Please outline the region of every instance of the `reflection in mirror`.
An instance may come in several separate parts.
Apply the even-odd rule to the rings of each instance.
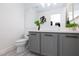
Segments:
[[[69,21],[73,21],[78,18],[79,18],[79,12],[78,8],[77,8],[79,4],[74,3],[71,3],[67,4],[67,8],[66,6],[67,10],[67,14],[68,12],[67,16],[69,17]]]
[[[72,3],[67,3],[67,8],[66,6],[67,10],[66,8],[68,14],[67,14],[69,18],[68,17],[69,21],[73,21],[74,19],[74,4]]]
[[[50,20],[50,26],[54,25],[53,24],[52,20],[51,22]]]
[[[77,22],[76,18],[77,19],[79,17],[77,12],[78,11],[74,9],[75,4],[73,3],[68,3],[66,7],[66,27],[68,28],[77,29],[79,26],[79,24],[75,22]],[[76,6],[77,6],[77,5],[76,4]]]
[[[60,27],[60,23],[58,22],[54,24],[57,26]]]
[[[54,23],[52,24],[57,26],[57,24],[59,28],[60,26],[61,18],[61,14],[52,14],[51,17],[51,21]]]

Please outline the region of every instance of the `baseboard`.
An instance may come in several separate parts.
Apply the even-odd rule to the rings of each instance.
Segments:
[[[11,46],[2,50],[0,50],[0,56],[6,54],[6,53],[15,49],[17,48],[15,46]]]

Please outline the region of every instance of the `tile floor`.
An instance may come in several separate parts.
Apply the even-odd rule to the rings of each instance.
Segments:
[[[32,52],[30,52],[27,48],[24,52],[18,53],[16,53],[16,48],[15,50],[8,52],[5,54],[0,56],[41,56],[37,54],[36,54]]]

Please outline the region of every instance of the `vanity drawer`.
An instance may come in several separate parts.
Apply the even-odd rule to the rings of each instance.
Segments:
[[[57,34],[49,33],[41,33],[41,54],[44,55],[53,56],[57,56]]]
[[[63,37],[62,38],[74,39],[78,39],[79,38],[79,34],[61,34],[59,35]]]
[[[60,34],[59,37],[60,42],[59,40],[60,43],[60,55],[67,56],[79,56],[79,34]]]
[[[29,32],[29,50],[33,52],[40,53],[40,33],[36,32]]]

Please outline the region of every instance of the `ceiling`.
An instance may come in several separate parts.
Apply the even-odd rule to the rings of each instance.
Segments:
[[[66,7],[66,3],[59,3],[53,4],[55,3],[50,3],[50,7],[49,5],[47,8],[46,3],[44,8],[40,3],[27,3],[24,5],[32,8],[39,12],[48,11],[52,10],[53,8],[53,10],[57,9],[61,9]],[[79,9],[79,3],[74,3],[75,9]]]

